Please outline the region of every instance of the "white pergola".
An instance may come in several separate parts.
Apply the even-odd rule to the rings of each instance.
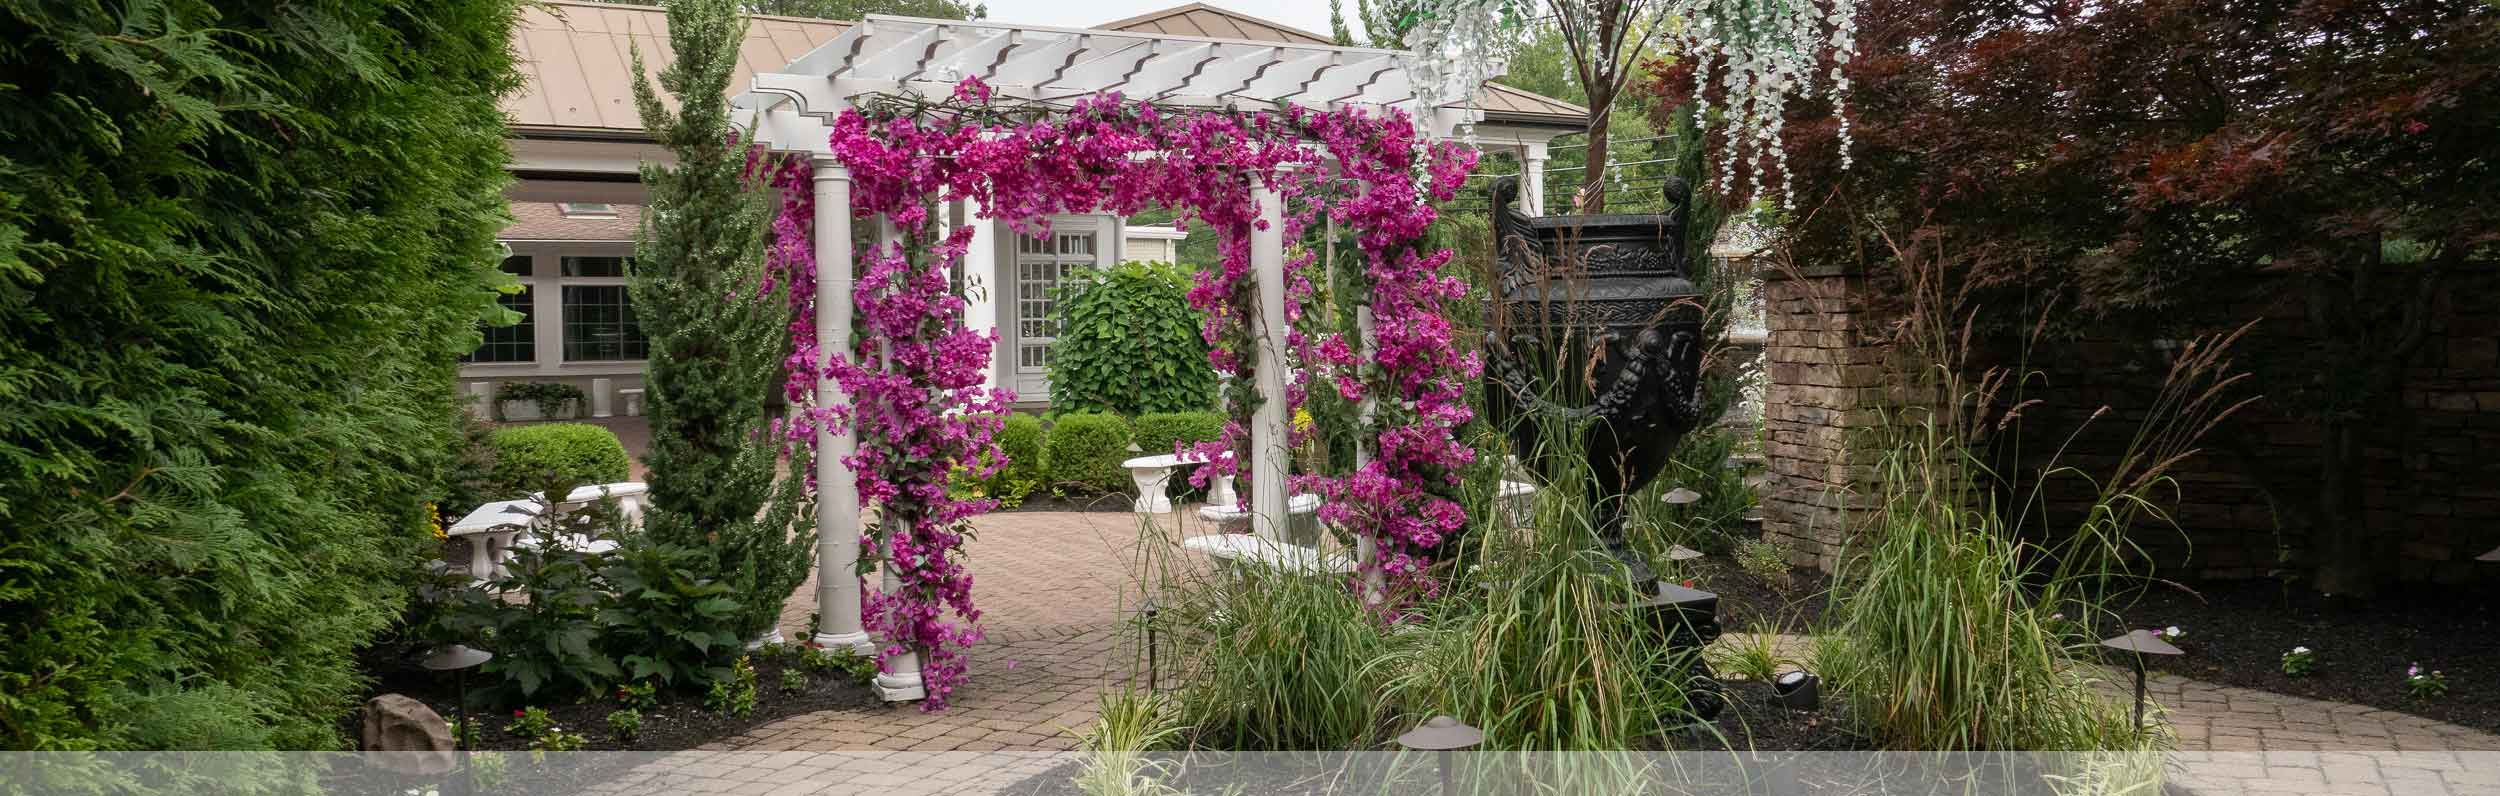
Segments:
[[[1111,92],[1169,107],[1259,109],[1281,101],[1321,110],[1349,107],[1406,109],[1437,139],[1476,119],[1460,108],[1422,108],[1405,64],[1410,55],[1397,51],[873,15],[777,72],[756,75],[751,90],[734,100],[757,141],[776,151],[811,156],[814,173],[817,337],[832,355],[847,357],[854,283],[849,173],[829,152],[829,123],[860,98],[884,94],[948,100],[961,79],[978,76],[1003,100],[1059,104]],[[1258,389],[1264,398],[1251,424],[1252,527],[1274,539],[1287,520],[1286,469],[1289,459],[1285,410],[1284,201],[1277,190],[1256,183],[1249,185],[1266,226],[1251,238],[1260,310],[1255,322]],[[818,429],[819,626],[814,641],[871,655],[876,647],[861,626],[857,561],[861,509],[853,475],[842,461],[857,450],[854,432]],[[886,701],[920,700],[924,695],[916,656],[904,656],[877,678],[877,690]],[[990,273],[992,224],[977,222],[969,266],[974,273]],[[849,401],[832,378],[817,384],[819,401]],[[1367,354],[1371,329],[1367,309],[1359,320]],[[993,326],[996,318],[966,317],[969,327]],[[877,224],[881,241],[894,234],[891,223]],[[1473,86],[1439,96],[1468,96]]]

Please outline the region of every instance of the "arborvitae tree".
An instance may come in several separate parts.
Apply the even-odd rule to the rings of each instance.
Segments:
[[[814,537],[812,527],[799,524],[804,453],[791,462],[792,477],[775,482],[783,445],[770,431],[769,396],[779,384],[779,366],[789,349],[786,301],[760,292],[768,204],[747,178],[748,155],[729,120],[727,92],[747,25],[736,0],[670,0],[666,5],[675,61],[660,72],[658,88],[643,77],[641,52],[634,52],[637,102],[645,128],[676,157],[675,166],[646,165],[642,176],[650,197],[631,287],[635,311],[652,349],[645,385],[652,440],[648,458],[651,505],[643,520],[649,542],[707,550],[711,567],[701,575],[734,585],[742,608],[741,633],[768,632],[785,599],[805,578]],[[678,101],[673,112],[662,99],[661,90]]]
[[[507,152],[497,97],[519,84],[509,55],[514,0],[271,3],[264,0],[158,0],[154,2],[9,2],[0,13],[0,749],[339,748],[339,720],[365,691],[354,654],[397,619],[434,539],[425,506],[456,446],[455,360],[478,345],[477,322],[493,312]]]

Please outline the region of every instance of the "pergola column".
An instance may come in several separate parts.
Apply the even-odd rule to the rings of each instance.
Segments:
[[[856,480],[846,461],[856,450],[855,430],[825,422],[816,426],[815,474],[819,497],[816,507],[818,543],[818,627],[813,641],[826,647],[872,656],[876,649],[863,627],[859,574],[860,509]],[[820,354],[829,365],[835,357],[849,360],[853,305],[854,268],[851,241],[850,176],[846,168],[830,157],[820,156],[813,161],[815,292],[815,332]],[[848,404],[850,400],[828,368],[820,372],[814,396],[819,409]]]
[[[884,670],[875,678],[873,686],[880,699],[886,702],[904,702],[925,699],[926,693],[918,649],[905,643],[900,654],[888,657],[884,662]],[[880,213],[877,217],[877,242],[880,249],[893,247],[902,241],[902,236],[891,216]],[[898,593],[903,587],[890,565],[882,570],[882,591],[888,595]],[[878,346],[880,370],[890,370],[890,351],[886,343],[880,339]],[[889,529],[889,537],[895,531]]]
[[[981,217],[974,202],[966,199],[962,205],[965,211],[965,222],[974,228],[964,260],[965,327],[975,333],[990,333],[995,331],[998,317],[997,276],[997,224],[994,220]],[[988,389],[998,387],[998,353],[994,351],[991,366],[983,370],[983,388]]]
[[[1523,212],[1531,216],[1541,216],[1545,214],[1545,174],[1549,151],[1545,142],[1525,143],[1519,148],[1522,167],[1522,196]]]
[[[1288,429],[1285,351],[1288,344],[1284,266],[1284,219],[1282,195],[1265,181],[1254,177],[1250,185],[1260,222],[1251,231],[1251,258],[1258,300],[1256,323],[1256,387],[1261,398],[1251,422],[1252,529],[1266,539],[1288,539],[1288,468],[1291,453]]]

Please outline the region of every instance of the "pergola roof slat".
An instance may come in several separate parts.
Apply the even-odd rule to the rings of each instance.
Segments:
[[[827,120],[861,98],[876,94],[907,94],[933,100],[945,100],[962,77],[978,77],[1002,97],[1057,102],[1113,92],[1168,105],[1206,107],[1265,106],[1284,100],[1325,110],[1347,106],[1420,110],[1399,51],[1293,42],[1258,41],[1016,25],[980,20],[931,20],[874,15],[775,72],[758,75],[754,89],[737,101],[755,114],[791,113]],[[1438,134],[1445,134],[1462,116],[1440,110],[1417,115]],[[773,141],[787,148],[821,151],[823,141]],[[761,136],[803,126],[769,125],[758,131]]]

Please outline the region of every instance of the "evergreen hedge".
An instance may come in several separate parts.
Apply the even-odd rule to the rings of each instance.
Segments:
[[[1121,462],[1135,455],[1128,450],[1131,438],[1129,425],[1120,416],[1095,413],[1077,413],[1058,416],[1047,432],[1044,459],[1050,481],[1055,490],[1100,494],[1124,491],[1133,485]]]
[[[1036,488],[1045,482],[1044,454],[1045,434],[1040,419],[1030,414],[1009,413],[996,439],[1005,461],[987,485],[989,494],[1002,500],[1019,503]]]
[[[338,721],[362,695],[352,653],[397,617],[433,537],[424,511],[455,451],[454,363],[478,344],[477,323],[494,316],[506,153],[497,97],[517,85],[509,48],[513,0],[270,3],[263,0],[166,0],[149,3],[9,3],[0,14],[0,492],[0,749],[341,747]]]
[[[1133,423],[1134,444],[1147,455],[1168,454],[1175,451],[1176,444],[1207,442],[1220,440],[1226,423],[1225,415],[1212,411],[1152,413],[1140,416]]]

